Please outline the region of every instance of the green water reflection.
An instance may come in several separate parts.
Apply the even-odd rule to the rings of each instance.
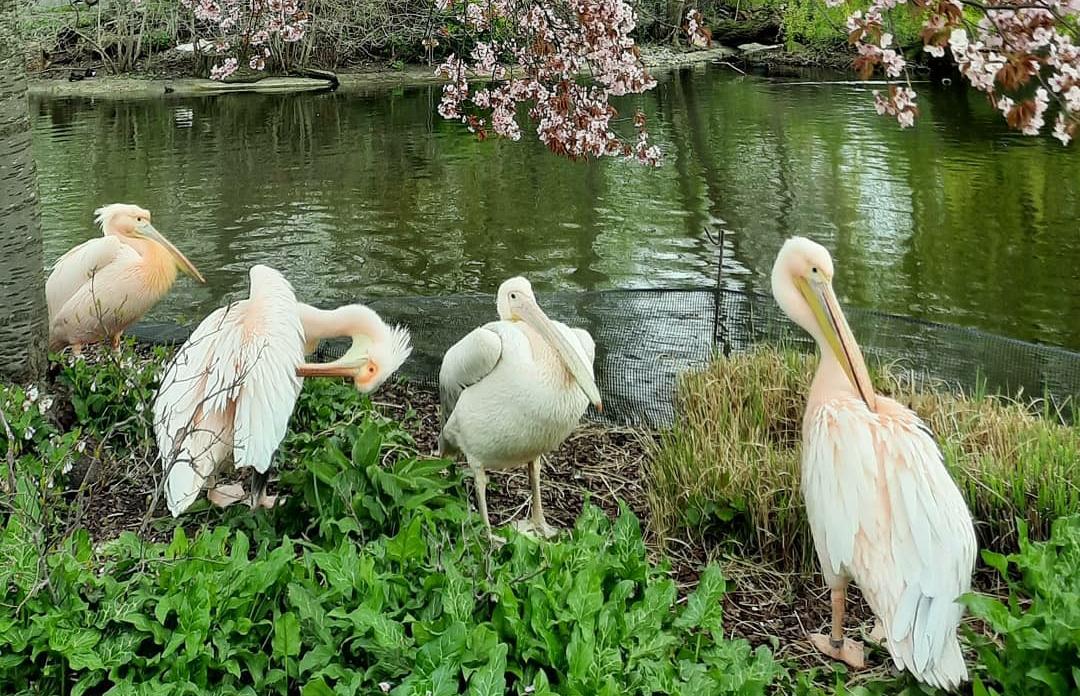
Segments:
[[[904,132],[874,114],[868,90],[848,86],[797,84],[736,75],[710,67],[665,74],[656,90],[623,107],[643,107],[668,160],[658,171],[619,161],[577,164],[555,159],[535,142],[480,142],[433,113],[439,94],[432,88],[292,96],[248,95],[169,100],[32,100],[35,143],[44,209],[47,262],[92,234],[92,210],[107,202],[137,202],[153,210],[156,225],[196,262],[209,280],[205,288],[182,279],[153,317],[198,320],[231,293],[245,293],[250,264],[267,263],[285,271],[305,300],[330,303],[360,297],[492,290],[510,274],[526,273],[539,290],[710,285],[718,253],[702,229],[707,225],[727,231],[726,284],[764,290],[773,256],[785,236],[799,232],[823,242],[837,256],[839,293],[850,303],[1080,348],[1080,164],[1073,149],[1008,133],[979,95],[924,88],[919,98],[924,115],[918,127]]]

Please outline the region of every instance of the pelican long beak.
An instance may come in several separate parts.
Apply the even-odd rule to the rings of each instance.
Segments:
[[[334,361],[323,363],[303,363],[296,368],[296,375],[302,377],[344,377],[352,379],[358,388],[362,388],[366,380],[364,373],[370,363],[367,352],[362,346],[358,346],[354,338],[354,343],[342,357]]]
[[[826,281],[811,282],[799,277],[795,283],[811,308],[822,333],[849,380],[871,411],[876,410],[876,398],[862,353],[855,340],[830,283]]]
[[[573,345],[558,329],[553,322],[534,301],[525,299],[516,309],[520,319],[537,331],[546,342],[551,345],[584,393],[600,413],[603,409],[601,396],[590,368],[582,357],[580,349]]]
[[[137,226],[137,230],[140,235],[144,237],[152,240],[163,246],[167,251],[176,261],[180,269],[185,273],[201,283],[206,283],[205,279],[198,270],[186,256],[181,252],[149,222],[142,222]]]
[[[346,377],[354,379],[360,374],[366,362],[336,360],[328,363],[303,363],[296,368],[296,375],[302,377]]]

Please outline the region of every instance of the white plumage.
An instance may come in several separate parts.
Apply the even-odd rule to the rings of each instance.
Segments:
[[[822,572],[831,591],[832,625],[831,635],[813,634],[810,639],[818,649],[857,668],[863,666],[862,644],[843,638],[846,589],[852,579],[859,586],[884,630],[883,640],[898,667],[909,671],[925,683],[951,690],[968,678],[956,633],[963,609],[956,599],[969,590],[977,549],[972,519],[963,497],[947,471],[932,435],[916,414],[895,401],[875,394],[864,360],[832,289],[833,263],[826,249],[808,239],[796,237],[788,240],[778,255],[772,271],[772,292],[785,313],[815,338],[822,356],[809,394],[803,427],[802,491]]]
[[[534,330],[522,322],[497,321],[476,329],[448,350],[443,360],[439,379],[444,427],[440,436],[441,447],[450,452],[460,451],[484,463],[484,469],[497,470],[521,465],[557,447],[573,431],[588,407],[589,400],[555,353]],[[591,376],[596,346],[586,330],[570,328],[559,322],[552,323],[577,349]]]
[[[498,293],[499,320],[473,330],[445,353],[439,377],[443,426],[438,443],[442,455],[464,453],[476,481],[478,502],[485,525],[490,529],[485,497],[486,471],[529,465],[533,496],[532,518],[523,528],[549,536],[556,531],[544,521],[539,490],[540,456],[558,447],[577,425],[591,401],[603,408],[593,374],[595,345],[589,333],[551,320],[538,307],[527,279],[517,277],[504,282]]]
[[[50,348],[56,350],[71,344],[77,352],[85,344],[109,338],[117,345],[123,331],[155,305],[167,292],[175,280],[178,268],[201,282],[206,282],[193,264],[150,224],[150,212],[133,205],[115,204],[97,209],[95,222],[101,225],[103,236],[83,242],[67,252],[56,261],[46,282],[46,296],[49,315]]]
[[[916,415],[893,400],[877,396],[878,413],[872,413],[860,399],[851,397],[827,401],[806,415],[802,485],[816,548],[828,584],[834,587],[839,577],[849,577],[856,583],[885,630],[885,644],[898,668],[910,671],[924,683],[950,690],[968,678],[956,634],[963,610],[955,599],[969,591],[978,546],[966,503],[945,468],[937,445]]]
[[[262,475],[269,469],[273,454],[284,437],[302,382],[295,372],[304,359],[304,333],[292,287],[282,275],[269,267],[258,265],[250,269],[251,291],[250,298],[213,311],[196,329],[167,369],[154,408],[154,424],[162,462],[166,469],[165,497],[171,513],[178,515],[193,503],[207,480],[214,475],[221,463],[231,456],[237,468],[250,467]]]

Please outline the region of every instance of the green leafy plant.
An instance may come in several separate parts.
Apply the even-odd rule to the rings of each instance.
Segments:
[[[448,461],[421,456],[399,424],[376,414],[355,389],[324,380],[308,380],[280,456],[282,506],[262,514],[236,508],[207,514],[210,526],[188,531],[176,526],[169,543],[150,543],[130,533],[100,544],[79,528],[51,546],[36,545],[33,530],[57,526],[40,513],[56,500],[36,494],[18,497],[0,532],[0,582],[7,590],[0,606],[0,680],[8,694],[136,694],[396,694],[761,694],[785,672],[767,650],[724,638],[721,602],[726,585],[717,567],[706,568],[696,591],[682,602],[665,568],[649,561],[638,520],[626,510],[614,521],[588,505],[571,532],[555,543],[542,543],[512,532],[504,548],[492,549],[477,518],[469,512],[460,472]],[[122,404],[97,405],[88,395],[120,391],[111,363],[97,368],[79,363],[63,374],[92,416],[90,424],[104,433],[132,417]],[[151,388],[149,376],[135,388]]]
[[[166,347],[156,347],[149,351],[149,359],[137,352],[134,342],[127,340],[118,352],[104,347],[93,347],[84,357],[66,356],[56,358],[59,368],[57,382],[68,391],[64,396],[70,401],[75,421],[97,437],[110,439],[114,447],[129,449],[148,442],[152,436],[151,406],[158,387],[166,358],[170,352]]]
[[[986,680],[975,683],[975,694],[1028,694],[1034,696],[1065,696],[1080,692],[1080,515],[1055,520],[1050,538],[1047,542],[1030,542],[1026,524],[1020,521],[1020,551],[1009,556],[983,551],[983,560],[999,572],[1009,585],[1009,597],[1007,602],[983,595],[971,595],[965,600],[972,613],[983,620],[996,635],[991,639],[981,636],[971,636],[985,669]]]

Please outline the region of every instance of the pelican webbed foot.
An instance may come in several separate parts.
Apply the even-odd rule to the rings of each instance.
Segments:
[[[808,636],[809,641],[818,651],[831,658],[843,662],[853,669],[860,670],[865,668],[864,650],[861,642],[850,639],[842,639],[837,645],[830,636],[819,633],[815,633]]]
[[[226,508],[235,503],[244,499],[246,495],[242,485],[238,484],[231,484],[216,487],[207,492],[207,498],[211,504],[221,508]]]
[[[560,531],[558,528],[552,526],[542,519],[538,521],[534,519],[520,520],[513,523],[513,527],[521,534],[532,537],[537,537],[545,539],[551,539],[558,535]]]

